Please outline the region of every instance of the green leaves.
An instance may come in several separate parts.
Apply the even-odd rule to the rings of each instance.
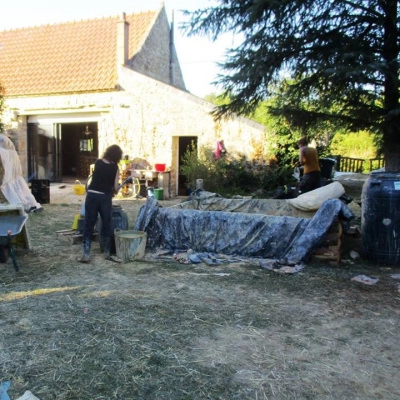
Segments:
[[[397,0],[312,0],[220,0],[218,6],[188,14],[191,18],[184,27],[188,34],[208,34],[215,38],[227,31],[234,32],[243,37],[242,44],[229,50],[217,83],[226,89],[224,95],[230,99],[229,103],[223,103],[213,112],[216,119],[231,114],[250,115],[260,103],[272,97],[281,98],[271,110],[284,118],[297,129],[309,129],[329,122],[344,129],[357,130],[367,129],[381,133],[386,148],[391,150],[387,162],[388,169],[393,165],[400,167],[400,154],[399,59],[399,6]]]

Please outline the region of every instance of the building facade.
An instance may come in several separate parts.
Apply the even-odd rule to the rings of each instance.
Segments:
[[[19,29],[0,32],[0,83],[4,88],[6,109],[2,119],[7,133],[17,148],[26,177],[62,182],[69,178],[83,179],[89,174],[91,165],[109,145],[116,143],[122,147],[127,160],[144,160],[147,169],[158,163],[165,163],[169,172],[170,196],[181,194],[184,184],[179,174],[181,157],[193,142],[197,147],[215,148],[217,142],[223,140],[228,152],[254,158],[261,151],[267,159],[267,140],[264,126],[245,118],[236,117],[216,122],[212,116],[213,105],[191,94],[186,90],[173,40],[173,32],[166,16],[165,7],[155,11],[107,18]]]

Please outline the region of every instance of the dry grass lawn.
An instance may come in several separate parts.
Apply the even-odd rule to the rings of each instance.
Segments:
[[[44,204],[44,212],[30,215],[27,225],[32,250],[17,249],[20,271],[16,274],[10,261],[0,265],[0,382],[12,381],[8,394],[15,400],[28,389],[41,400],[162,399],[400,399],[400,344],[400,303],[399,282],[392,277],[399,269],[351,259],[348,252],[359,249],[359,239],[346,237],[341,264],[310,262],[301,272],[294,275],[279,274],[261,268],[253,261],[217,266],[179,264],[174,259],[157,261],[150,257],[123,265],[103,260],[97,242],[93,247],[93,262],[87,266],[76,261],[81,251],[80,245],[74,245],[57,239],[56,230],[70,228],[75,214],[79,212],[80,199],[74,202],[67,196],[56,203]],[[115,200],[128,214],[130,228],[134,223],[142,200]],[[378,277],[380,282],[370,286],[350,280],[360,274]],[[160,202],[166,207],[173,202]]]

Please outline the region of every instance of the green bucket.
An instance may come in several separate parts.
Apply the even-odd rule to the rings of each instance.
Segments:
[[[163,200],[163,194],[164,192],[162,188],[161,189],[159,188],[154,188],[154,198],[157,200]]]

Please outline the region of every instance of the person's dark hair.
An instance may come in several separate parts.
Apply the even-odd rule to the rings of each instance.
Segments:
[[[104,153],[103,158],[107,159],[107,160],[115,163],[119,163],[121,161],[123,152],[122,153],[122,149],[117,145],[111,145],[106,149]]]
[[[306,146],[308,145],[308,141],[306,137],[302,137],[298,142],[298,145],[301,146]]]

